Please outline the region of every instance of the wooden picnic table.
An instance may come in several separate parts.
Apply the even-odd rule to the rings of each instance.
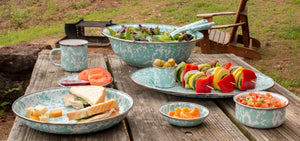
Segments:
[[[300,140],[300,122],[299,118],[300,108],[300,99],[292,93],[275,82],[275,85],[266,91],[275,92],[281,94],[288,98],[290,103],[287,109],[285,122],[279,127],[272,129],[257,129],[248,127],[238,122],[235,116],[235,105],[232,98],[209,99],[180,97],[166,94],[150,89],[145,88],[136,84],[130,79],[130,75],[139,68],[133,67],[128,65],[115,55],[108,55],[107,58],[100,54],[89,54],[89,68],[98,67],[108,69],[112,74],[114,78],[113,88],[123,91],[131,95],[134,101],[134,105],[124,120],[115,126],[105,130],[93,133],[76,135],[70,135],[50,134],[32,129],[23,124],[17,116],[8,140],[12,141],[25,140],[31,141],[38,140],[87,140],[91,141],[96,140],[114,140],[118,141],[127,140],[133,140],[137,141],[144,140],[162,140],[166,141],[183,140]],[[201,125],[190,128],[184,128],[171,125],[165,121],[158,111],[159,106],[170,101],[186,101],[201,104],[209,109],[210,114]],[[51,88],[58,87],[57,80],[62,77],[73,74],[72,73],[64,71],[59,67],[52,65],[47,54],[41,54],[38,58],[33,71],[30,83],[25,93],[27,94]],[[238,57],[232,54],[192,54],[187,61],[189,63],[193,62],[206,63],[217,58],[222,65],[229,61],[236,65],[259,72],[259,71],[242,60]],[[59,61],[60,57],[54,54],[53,61]]]

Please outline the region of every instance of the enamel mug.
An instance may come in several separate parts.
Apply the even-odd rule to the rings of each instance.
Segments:
[[[174,87],[176,82],[176,72],[175,67],[166,67],[168,68],[154,66],[154,85],[157,87],[163,88],[167,88]]]
[[[60,46],[60,48],[56,48],[51,50],[49,57],[52,64],[58,66],[62,67],[65,71],[81,71],[87,68],[88,68],[88,41],[80,39],[66,39],[68,40],[63,40],[59,42]],[[53,62],[52,57],[52,53],[56,51],[61,51],[61,64],[60,64]]]

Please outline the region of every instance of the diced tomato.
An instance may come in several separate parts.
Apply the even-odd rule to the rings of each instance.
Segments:
[[[279,101],[275,103],[275,107],[282,107],[281,101],[280,103]]]
[[[246,105],[246,100],[244,99],[240,101],[240,103]]]
[[[263,103],[262,106],[262,108],[269,108],[269,105],[267,103]]]
[[[254,105],[254,107],[260,107],[261,105],[261,103],[260,102],[256,102]]]
[[[270,93],[266,93],[265,95],[253,92],[251,92],[247,94],[246,95],[237,97],[236,101],[242,104],[254,107],[267,108],[272,108],[285,106],[285,103],[278,100],[272,97],[272,96]]]
[[[218,82],[217,83],[223,93],[230,93],[230,92],[234,91],[235,87],[235,80],[232,74],[230,74],[228,75]]]
[[[229,68],[233,67],[233,66],[231,62],[228,62],[222,67],[228,70]]]

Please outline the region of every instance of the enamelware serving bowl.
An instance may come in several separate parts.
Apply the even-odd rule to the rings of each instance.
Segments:
[[[120,25],[111,26],[107,28],[103,29],[102,34],[108,37],[111,44],[113,50],[115,54],[128,64],[132,66],[139,67],[148,67],[152,66],[152,62],[156,59],[167,60],[170,58],[174,58],[177,64],[178,63],[185,61],[189,58],[195,46],[197,41],[203,38],[203,34],[199,32],[192,33],[194,37],[195,35],[195,40],[178,42],[155,42],[137,41],[121,39],[116,37],[112,37],[108,29],[109,28],[115,31],[117,31],[122,28],[123,25],[126,27],[130,26],[137,27],[140,25],[138,24],[122,24]],[[154,28],[159,27],[161,32],[170,32],[174,29],[180,27],[168,25],[150,24],[140,24],[143,26],[149,28]]]
[[[182,127],[191,127],[195,126],[200,125],[209,114],[209,110],[205,107],[201,105],[195,103],[185,102],[169,102],[171,103],[167,103],[160,106],[159,111],[160,113],[167,122],[173,125],[179,126]],[[167,115],[170,111],[175,111],[176,107],[177,109],[178,107],[182,109],[185,108],[194,109],[192,108],[196,107],[199,109],[200,113],[198,118],[190,119],[186,119],[174,117]]]
[[[237,120],[247,126],[255,128],[274,128],[280,126],[284,121],[285,120],[286,108],[288,106],[289,102],[287,98],[279,94],[270,92],[262,91],[255,91],[255,93],[263,94],[266,95],[266,93],[270,93],[274,98],[286,104],[284,105],[286,106],[271,108],[267,108],[253,107],[239,103],[237,100],[237,97],[245,95],[249,93],[250,92],[243,92],[234,96],[233,99],[235,103],[235,113]]]

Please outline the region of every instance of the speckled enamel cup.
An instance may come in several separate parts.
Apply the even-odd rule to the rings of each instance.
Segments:
[[[175,67],[169,67],[163,68],[165,67],[160,67],[154,66],[154,70],[153,68],[154,74],[154,85],[157,87],[163,88],[167,88],[174,87],[176,82],[176,72]]]
[[[88,68],[88,41],[80,39],[68,39],[59,42],[60,46],[60,48],[52,49],[49,56],[50,60],[52,64],[63,68],[64,70],[69,71],[81,71],[87,68]],[[52,53],[55,51],[61,51],[61,64],[54,63],[52,59]]]
[[[284,122],[285,118],[286,108],[288,105],[288,99],[283,96],[282,95],[270,92],[262,91],[256,91],[257,93],[264,94],[269,93],[276,99],[282,102],[286,102],[286,105],[282,107],[272,108],[260,108],[244,105],[236,101],[237,97],[248,94],[250,92],[244,92],[234,96],[233,99],[235,102],[235,111],[236,117],[239,121],[247,126],[255,128],[274,128],[279,126]]]

